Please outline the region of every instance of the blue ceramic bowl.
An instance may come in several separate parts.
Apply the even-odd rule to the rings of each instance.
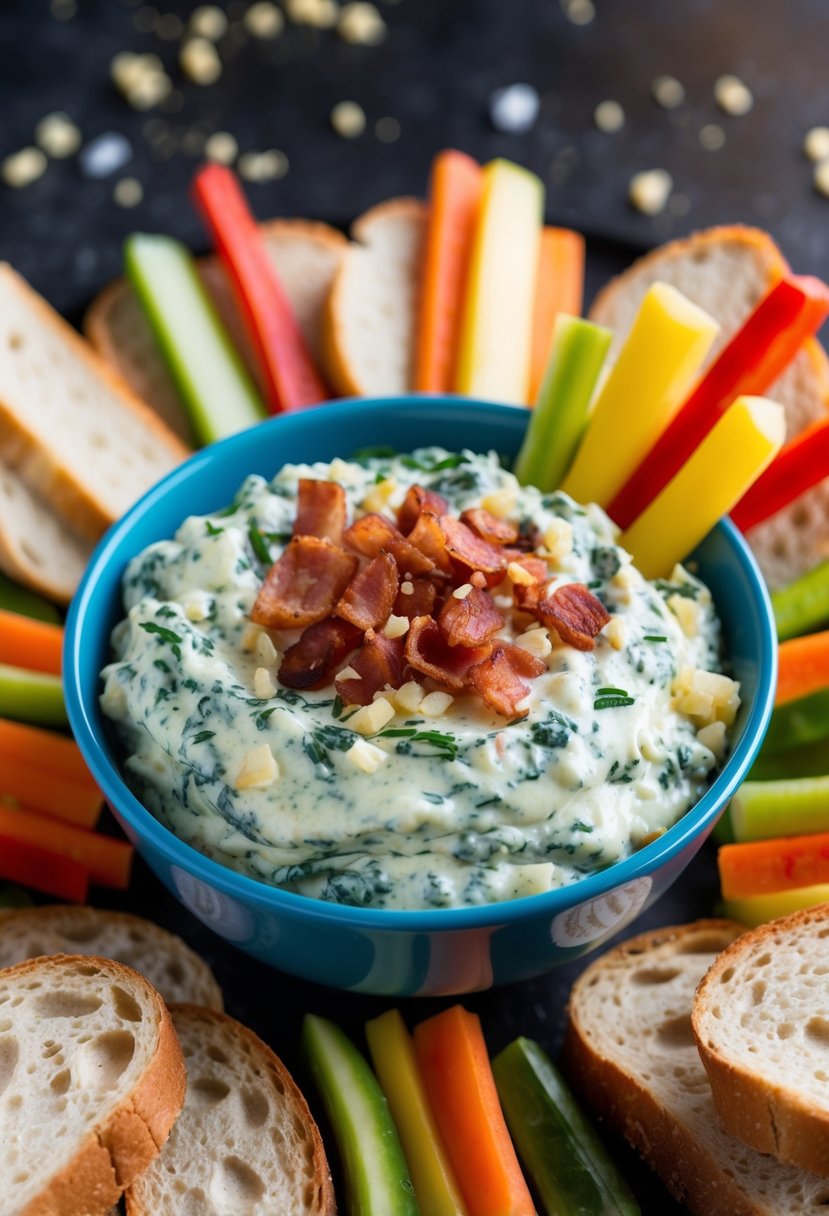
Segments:
[[[713,594],[724,625],[726,645],[743,697],[730,759],[700,801],[667,833],[629,858],[566,888],[500,904],[469,908],[404,912],[333,905],[276,889],[223,867],[176,838],[140,804],[120,776],[118,752],[99,708],[99,672],[108,659],[110,630],[122,616],[121,580],[127,562],[153,541],[170,537],[187,515],[207,513],[230,502],[247,473],[257,472],[269,479],[286,462],[344,457],[361,448],[382,443],[404,452],[426,444],[516,454],[528,418],[524,410],[454,398],[408,398],[348,402],[274,419],[201,451],[161,481],[113,527],[98,546],[68,617],[64,664],[69,719],[83,754],[123,828],[151,868],[188,909],[220,935],[256,957],[286,971],[340,988],[390,995],[461,993],[536,976],[595,948],[634,919],[672,884],[700,847],[747,772],[761,742],[771,713],[776,674],[776,643],[770,607],[762,579],[740,534],[727,522],[718,524],[694,556]]]

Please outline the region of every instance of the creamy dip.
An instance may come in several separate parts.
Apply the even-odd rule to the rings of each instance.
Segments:
[[[707,588],[680,566],[668,581],[646,582],[616,542],[617,530],[601,509],[520,485],[494,455],[453,454],[432,447],[407,456],[380,455],[284,468],[270,481],[250,475],[226,510],[185,520],[174,539],[153,544],[130,563],[122,585],[127,616],[112,633],[114,660],[104,671],[103,709],[116,725],[128,781],[147,807],[179,837],[218,861],[264,882],[329,901],[383,908],[455,907],[509,899],[562,886],[618,861],[671,826],[700,796],[727,750],[727,730],[738,708],[738,686],[720,671],[720,626]],[[290,539],[299,477],[334,480],[345,488],[350,520],[370,510],[394,517],[408,487],[416,483],[443,494],[453,515],[480,505],[537,539],[535,552],[547,560],[552,585],[584,583],[612,615],[591,652],[575,650],[538,625],[520,637],[508,623],[501,633],[543,659],[547,671],[531,681],[527,717],[507,722],[472,694],[428,698],[423,711],[408,709],[387,692],[395,716],[369,737],[354,730],[333,686],[301,693],[278,685],[278,657],[300,631],[269,632],[251,623],[250,613],[266,571]],[[509,622],[509,582],[493,591]]]

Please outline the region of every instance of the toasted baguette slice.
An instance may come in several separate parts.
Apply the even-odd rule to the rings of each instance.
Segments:
[[[185,1067],[170,1015],[158,993],[141,975],[113,961],[94,957],[56,956],[26,962],[0,972],[0,1171],[3,1216],[101,1216],[158,1154],[184,1102]]]
[[[0,969],[35,957],[63,953],[101,956],[113,959],[138,971],[158,990],[167,1004],[188,1002],[219,1010],[223,1008],[222,993],[207,964],[178,937],[139,916],[85,907],[51,905],[41,907],[10,910],[0,917]]]
[[[95,539],[156,481],[187,455],[187,450],[151,410],[130,393],[97,356],[92,347],[6,264],[0,264],[0,459],[17,472],[44,502],[82,536]]]
[[[328,1216],[335,1211],[332,1183],[321,1138],[303,1096],[276,1055],[249,1030],[228,1016],[184,1004],[171,1010],[186,1062],[188,1083],[185,1107],[160,1157],[130,1188],[126,1196],[127,1216],[225,1216],[236,1212],[251,1216]]]
[[[599,292],[590,309],[590,318],[615,330],[610,357],[617,351],[649,286],[656,280],[669,282],[720,321],[721,331],[709,355],[709,363],[732,337],[771,285],[788,269],[787,262],[771,237],[761,230],[737,225],[712,228],[667,244],[642,257]],[[752,547],[771,587],[777,587],[806,571],[819,559],[821,542],[829,555],[829,480],[750,533]],[[810,340],[767,394],[785,407],[789,438],[823,415],[829,405],[829,360],[817,340]]]
[[[0,461],[0,570],[10,578],[25,585],[59,603],[67,603],[76,589],[92,551],[92,542],[79,536],[33,492],[19,474]]]
[[[829,1186],[824,1179],[761,1155],[720,1130],[708,1080],[691,1031],[691,1008],[695,987],[719,954],[740,936],[743,927],[731,922],[712,920],[643,934],[618,946],[589,966],[573,986],[564,1054],[570,1077],[596,1112],[626,1137],[658,1173],[669,1190],[697,1216],[780,1216],[784,1213],[818,1213],[829,1200]]]
[[[398,198],[382,203],[362,215],[352,226],[353,242],[337,275],[325,308],[323,332],[324,369],[335,391],[345,395],[397,395],[412,389],[419,280],[428,211],[426,204],[413,198]]]
[[[84,320],[84,331],[97,350],[138,396],[148,403],[181,438],[189,439],[190,429],[186,411],[157,346],[140,304],[128,282],[122,278],[111,284],[91,303]],[[312,355],[321,367],[321,338],[323,309],[335,275],[344,258],[349,243],[343,234],[325,224],[299,220],[272,220],[262,226],[268,250]],[[198,270],[223,322],[254,379],[261,381],[260,372],[222,267],[215,257],[199,258]]]
[[[699,986],[694,1000],[692,1022],[699,1052],[710,1082],[717,1111],[726,1130],[760,1152],[771,1153],[782,1161],[829,1176],[829,1005],[826,978],[829,974],[829,905],[822,905],[772,922],[744,934],[718,958]]]

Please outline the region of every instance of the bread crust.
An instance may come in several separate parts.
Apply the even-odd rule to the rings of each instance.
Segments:
[[[708,1011],[712,1003],[723,999],[722,989],[715,995],[715,988],[726,969],[742,959],[747,951],[757,947],[780,948],[781,938],[789,942],[801,927],[815,923],[829,924],[828,904],[799,912],[748,931],[721,954],[699,985],[693,1003],[692,1026],[702,1062],[708,1075],[716,1108],[724,1129],[758,1151],[773,1155],[781,1161],[829,1177],[829,1109],[818,1110],[796,1088],[774,1084],[728,1056],[711,1041],[705,1027]]]

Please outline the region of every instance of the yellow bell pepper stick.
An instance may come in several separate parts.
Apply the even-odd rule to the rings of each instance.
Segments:
[[[825,903],[829,903],[829,884],[819,884],[782,892],[723,901],[718,908],[722,914],[749,927],[754,927],[784,916]]]
[[[461,327],[456,386],[459,393],[522,405],[528,400],[536,277],[544,202],[544,186],[537,176],[505,160],[496,160],[483,167],[484,181],[480,215],[473,240]]]
[[[630,553],[642,573],[649,579],[666,575],[676,563],[686,557],[707,534],[718,520],[731,509],[776,455],[785,440],[785,419],[782,407],[764,398],[740,397],[723,415],[679,472],[621,536],[619,544]]]
[[[402,1142],[418,1202],[422,1211],[430,1216],[467,1216],[468,1210],[464,1203],[450,1163],[445,1151],[418,1068],[412,1041],[398,1010],[391,1010],[366,1024],[365,1030],[373,1064],[388,1102]]]
[[[629,333],[594,403],[586,433],[561,489],[580,502],[595,502],[606,507],[650,450],[684,401],[719,330],[718,322],[671,286],[657,281],[646,292]]]

